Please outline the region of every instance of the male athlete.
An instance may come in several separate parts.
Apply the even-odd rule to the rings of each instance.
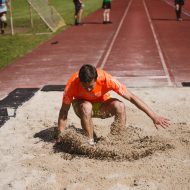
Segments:
[[[0,30],[1,34],[4,34],[6,26],[7,26],[7,17],[6,17],[8,6],[9,8],[9,0],[0,0]]]
[[[58,130],[61,135],[62,131],[63,133],[66,126],[67,119],[70,106],[72,105],[77,116],[80,118],[82,127],[88,139],[89,145],[94,145],[94,131],[93,126],[92,117],[96,117],[104,119],[115,115],[114,126],[120,129],[124,128],[126,124],[126,115],[125,104],[117,98],[111,98],[109,91],[113,90],[114,91],[124,98],[128,100],[135,105],[140,109],[146,113],[152,120],[156,127],[159,125],[164,128],[169,127],[169,119],[159,116],[150,109],[145,103],[132,93],[123,85],[113,78],[111,75],[100,69],[96,69],[94,66],[86,64],[82,66],[79,71],[73,74],[69,80],[66,86],[63,98],[62,106],[60,110],[58,121]],[[58,141],[60,140],[58,136]]]
[[[103,16],[103,24],[111,24],[112,22],[111,23],[110,18],[111,4],[111,0],[103,0],[102,8],[104,9]]]
[[[84,4],[83,4],[82,0],[73,0],[73,1],[75,8],[74,18],[75,20],[75,25],[80,25],[81,23],[82,16]]]
[[[175,8],[176,16],[177,21],[182,21],[183,19],[181,18],[182,8],[183,4],[184,6],[184,0],[174,0],[175,4]]]

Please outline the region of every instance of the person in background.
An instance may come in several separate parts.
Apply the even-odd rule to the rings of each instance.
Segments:
[[[76,114],[80,119],[82,128],[87,136],[87,140],[90,145],[95,145],[96,136],[93,125],[92,118],[94,117],[103,119],[114,116],[113,129],[120,130],[124,129],[126,125],[126,111],[125,104],[120,100],[116,98],[112,98],[109,92],[113,91],[120,95],[120,96],[134,104],[137,107],[148,115],[152,120],[156,128],[160,125],[161,127],[165,128],[169,127],[169,119],[165,118],[158,115],[149,108],[141,99],[136,96],[131,92],[125,86],[115,79],[109,74],[101,69],[96,69],[93,65],[86,64],[81,67],[79,71],[73,74],[68,81],[64,92],[62,104],[59,114],[58,121],[58,137],[57,142],[61,142],[61,134],[63,133],[66,126],[68,114],[71,105],[71,103]]]
[[[111,23],[110,18],[111,4],[111,0],[103,0],[102,8],[104,9],[103,16],[103,24],[111,24],[112,22]]]
[[[175,0],[175,7],[176,17],[177,21],[182,21],[183,19],[181,17],[182,7],[184,4],[184,0]]]
[[[5,29],[7,25],[7,17],[6,16],[9,5],[8,3],[10,2],[7,0],[0,0],[0,30],[1,34],[4,34],[5,33]]]
[[[84,5],[82,1],[83,0],[73,0],[73,1],[75,8],[75,12],[74,17],[75,21],[75,25],[80,25],[81,23],[82,16],[83,12]]]

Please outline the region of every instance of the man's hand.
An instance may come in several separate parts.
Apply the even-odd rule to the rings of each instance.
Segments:
[[[154,124],[157,130],[158,128],[157,124],[158,125],[159,125],[163,128],[165,129],[166,128],[170,126],[170,120],[166,118],[159,116],[155,116],[155,118],[153,120]]]
[[[70,103],[69,105],[63,103],[59,113],[58,121],[57,134],[56,140],[57,142],[61,142],[62,137],[61,137],[65,128],[67,120],[68,111],[70,107]]]

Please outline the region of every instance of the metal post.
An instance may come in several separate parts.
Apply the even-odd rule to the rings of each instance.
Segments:
[[[10,18],[11,30],[11,34],[14,35],[15,34],[14,31],[13,19],[12,14],[12,7],[11,0],[9,0],[9,4]]]
[[[32,8],[29,2],[30,15],[30,20],[32,29],[34,26],[33,19]]]

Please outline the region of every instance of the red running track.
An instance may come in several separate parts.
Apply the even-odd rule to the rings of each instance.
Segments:
[[[131,0],[128,5],[126,9],[126,14],[123,18],[121,25],[112,47],[110,51],[105,64],[101,64],[101,67],[108,71],[112,74],[118,79],[124,83],[128,86],[160,86],[165,86],[171,85],[171,81],[169,75],[165,62],[164,62],[162,53],[159,45],[156,41],[157,39],[149,13],[147,9],[146,1]]]
[[[61,84],[65,84],[71,73],[79,69],[82,64],[91,64],[95,66],[100,67],[111,73],[115,77],[129,87],[181,86],[181,82],[190,81],[190,63],[189,65],[190,56],[189,52],[190,48],[190,38],[189,34],[190,28],[190,18],[187,13],[190,9],[190,4],[185,4],[185,10],[187,14],[183,15],[184,21],[178,23],[175,19],[175,13],[173,5],[168,3],[171,0],[122,0],[118,1],[114,0],[112,4],[111,18],[114,24],[106,25],[102,25],[102,10],[97,11],[84,20],[84,26],[72,26],[38,47],[33,51],[22,58],[14,62],[0,71],[0,99],[16,88],[27,88],[31,87],[40,88],[46,85]],[[56,41],[59,43],[51,43]]]
[[[186,81],[186,82],[190,81],[190,39],[190,16],[183,14],[182,16],[184,21],[180,22],[175,20],[175,14],[174,7],[165,4],[165,1],[146,0],[148,5],[148,8],[156,30],[157,36],[159,36],[159,40],[167,65],[173,84],[179,86],[182,82]],[[189,15],[190,13],[190,4],[187,4],[185,9],[189,10]],[[173,0],[172,3],[173,6]]]

